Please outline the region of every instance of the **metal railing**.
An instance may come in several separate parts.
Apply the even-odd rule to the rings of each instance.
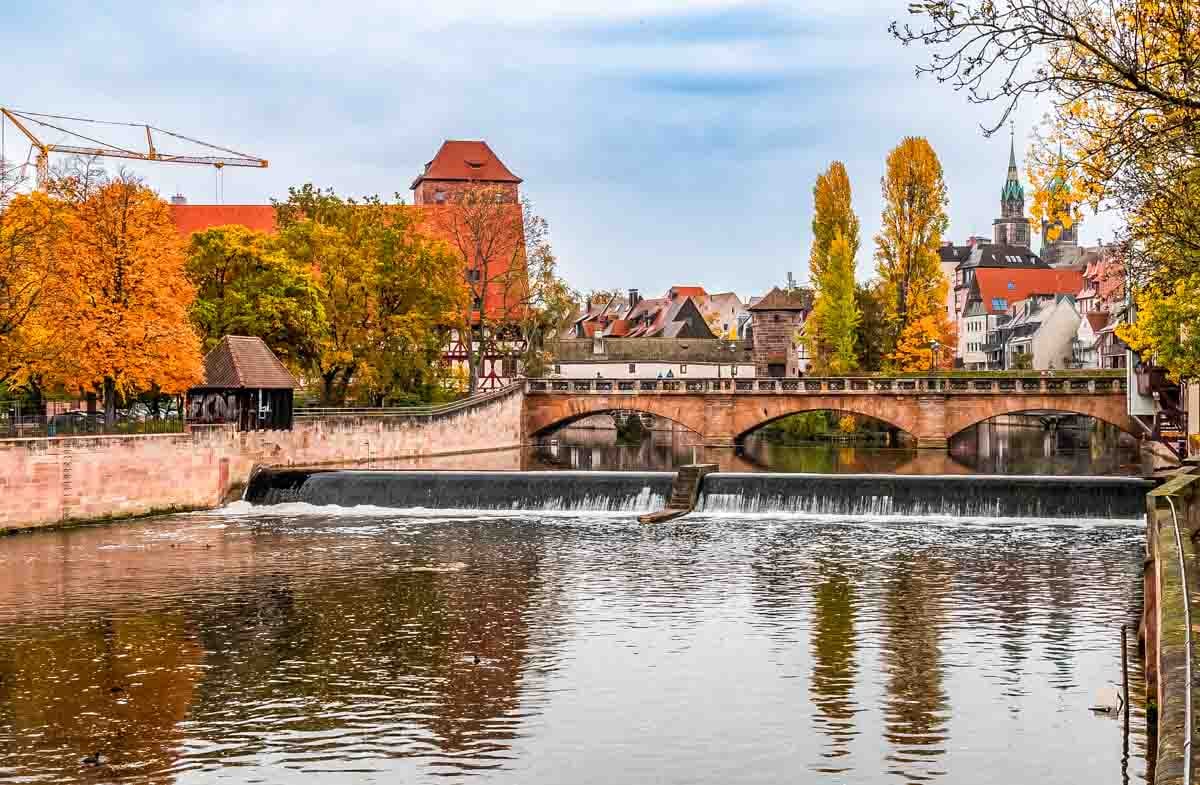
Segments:
[[[455,401],[443,404],[400,407],[297,407],[293,413],[295,418],[309,418],[359,416],[384,417],[431,417],[440,416],[472,408],[479,405],[505,397],[523,388],[524,382],[514,382],[500,389],[475,395]]]
[[[677,378],[635,379],[613,379],[595,378],[579,379],[537,378],[525,380],[525,391],[530,394],[572,394],[589,393],[612,394],[678,393],[869,394],[923,393],[956,394],[1123,394],[1126,389],[1126,379],[1108,375],[1049,375],[1040,376],[1021,375],[980,377],[962,376],[893,377],[868,376],[822,377],[689,379]]]
[[[1194,718],[1193,713],[1193,638],[1190,589],[1187,566],[1187,558],[1184,550],[1178,515],[1173,499],[1169,496],[1164,496],[1169,505],[1172,516],[1183,592],[1185,663],[1184,715],[1185,715],[1183,752],[1184,766],[1184,785],[1191,785],[1193,768],[1192,747]]]
[[[124,435],[179,433],[185,431],[185,421],[178,415],[163,417],[138,417],[120,416],[111,424],[106,423],[103,414],[72,411],[51,414],[0,407],[0,438],[31,438],[94,435]]]

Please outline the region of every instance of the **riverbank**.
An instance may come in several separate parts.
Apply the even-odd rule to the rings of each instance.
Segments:
[[[0,533],[67,523],[126,518],[173,510],[213,508],[221,503],[233,487],[245,482],[254,466],[313,466],[424,458],[519,446],[523,443],[521,392],[518,387],[504,395],[481,400],[477,405],[441,415],[423,416],[361,414],[297,419],[292,430],[239,432],[232,426],[196,426],[181,434],[111,435],[0,440]]]

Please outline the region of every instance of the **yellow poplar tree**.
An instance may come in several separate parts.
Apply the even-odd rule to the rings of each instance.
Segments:
[[[913,371],[948,365],[950,354],[940,352],[934,357],[933,345],[935,341],[942,347],[953,345],[956,332],[944,309],[949,284],[940,268],[938,252],[942,234],[949,223],[944,209],[948,200],[940,162],[928,141],[921,137],[906,137],[888,155],[882,184],[883,206],[880,232],[875,236],[877,269],[883,286],[884,313],[890,350],[887,355],[896,370]]]
[[[855,299],[854,277],[856,256],[859,248],[859,221],[852,208],[852,192],[846,169],[840,161],[833,161],[825,172],[818,175],[814,188],[813,242],[810,253],[810,276],[815,292],[814,308],[805,324],[805,339],[814,368],[817,372],[845,373],[856,368],[857,362],[854,347],[859,314]]]

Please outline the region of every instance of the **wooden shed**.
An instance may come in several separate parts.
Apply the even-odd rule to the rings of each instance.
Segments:
[[[248,336],[225,336],[204,358],[204,379],[200,386],[190,389],[187,396],[187,418],[189,422],[207,424],[236,423],[240,431],[292,429],[294,391],[298,386],[297,381],[261,338]]]

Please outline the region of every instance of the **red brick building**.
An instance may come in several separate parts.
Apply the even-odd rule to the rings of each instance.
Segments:
[[[775,288],[760,300],[749,307],[752,316],[751,335],[756,375],[762,377],[798,377],[806,368],[802,365],[800,333],[804,323],[812,308],[812,292],[805,289],[786,290]]]
[[[492,325],[519,317],[525,294],[520,273],[512,273],[512,264],[524,265],[524,234],[519,188],[522,179],[513,174],[484,141],[446,140],[409,187],[414,193],[413,204],[397,208],[417,212],[417,230],[426,236],[440,240],[466,259],[464,275],[475,295],[469,320],[477,327],[481,322],[481,312]],[[278,229],[273,205],[194,205],[172,199],[171,208],[176,227],[182,236],[219,226],[236,225],[271,234]],[[479,259],[473,258],[472,243],[460,209],[455,205],[456,197],[469,187],[493,187],[503,194],[501,209],[495,211],[488,245],[490,252],[486,282],[481,280]],[[489,351],[483,375],[485,389],[501,384],[516,371],[513,347]],[[461,362],[467,355],[462,341],[455,341],[448,350],[448,359]]]

